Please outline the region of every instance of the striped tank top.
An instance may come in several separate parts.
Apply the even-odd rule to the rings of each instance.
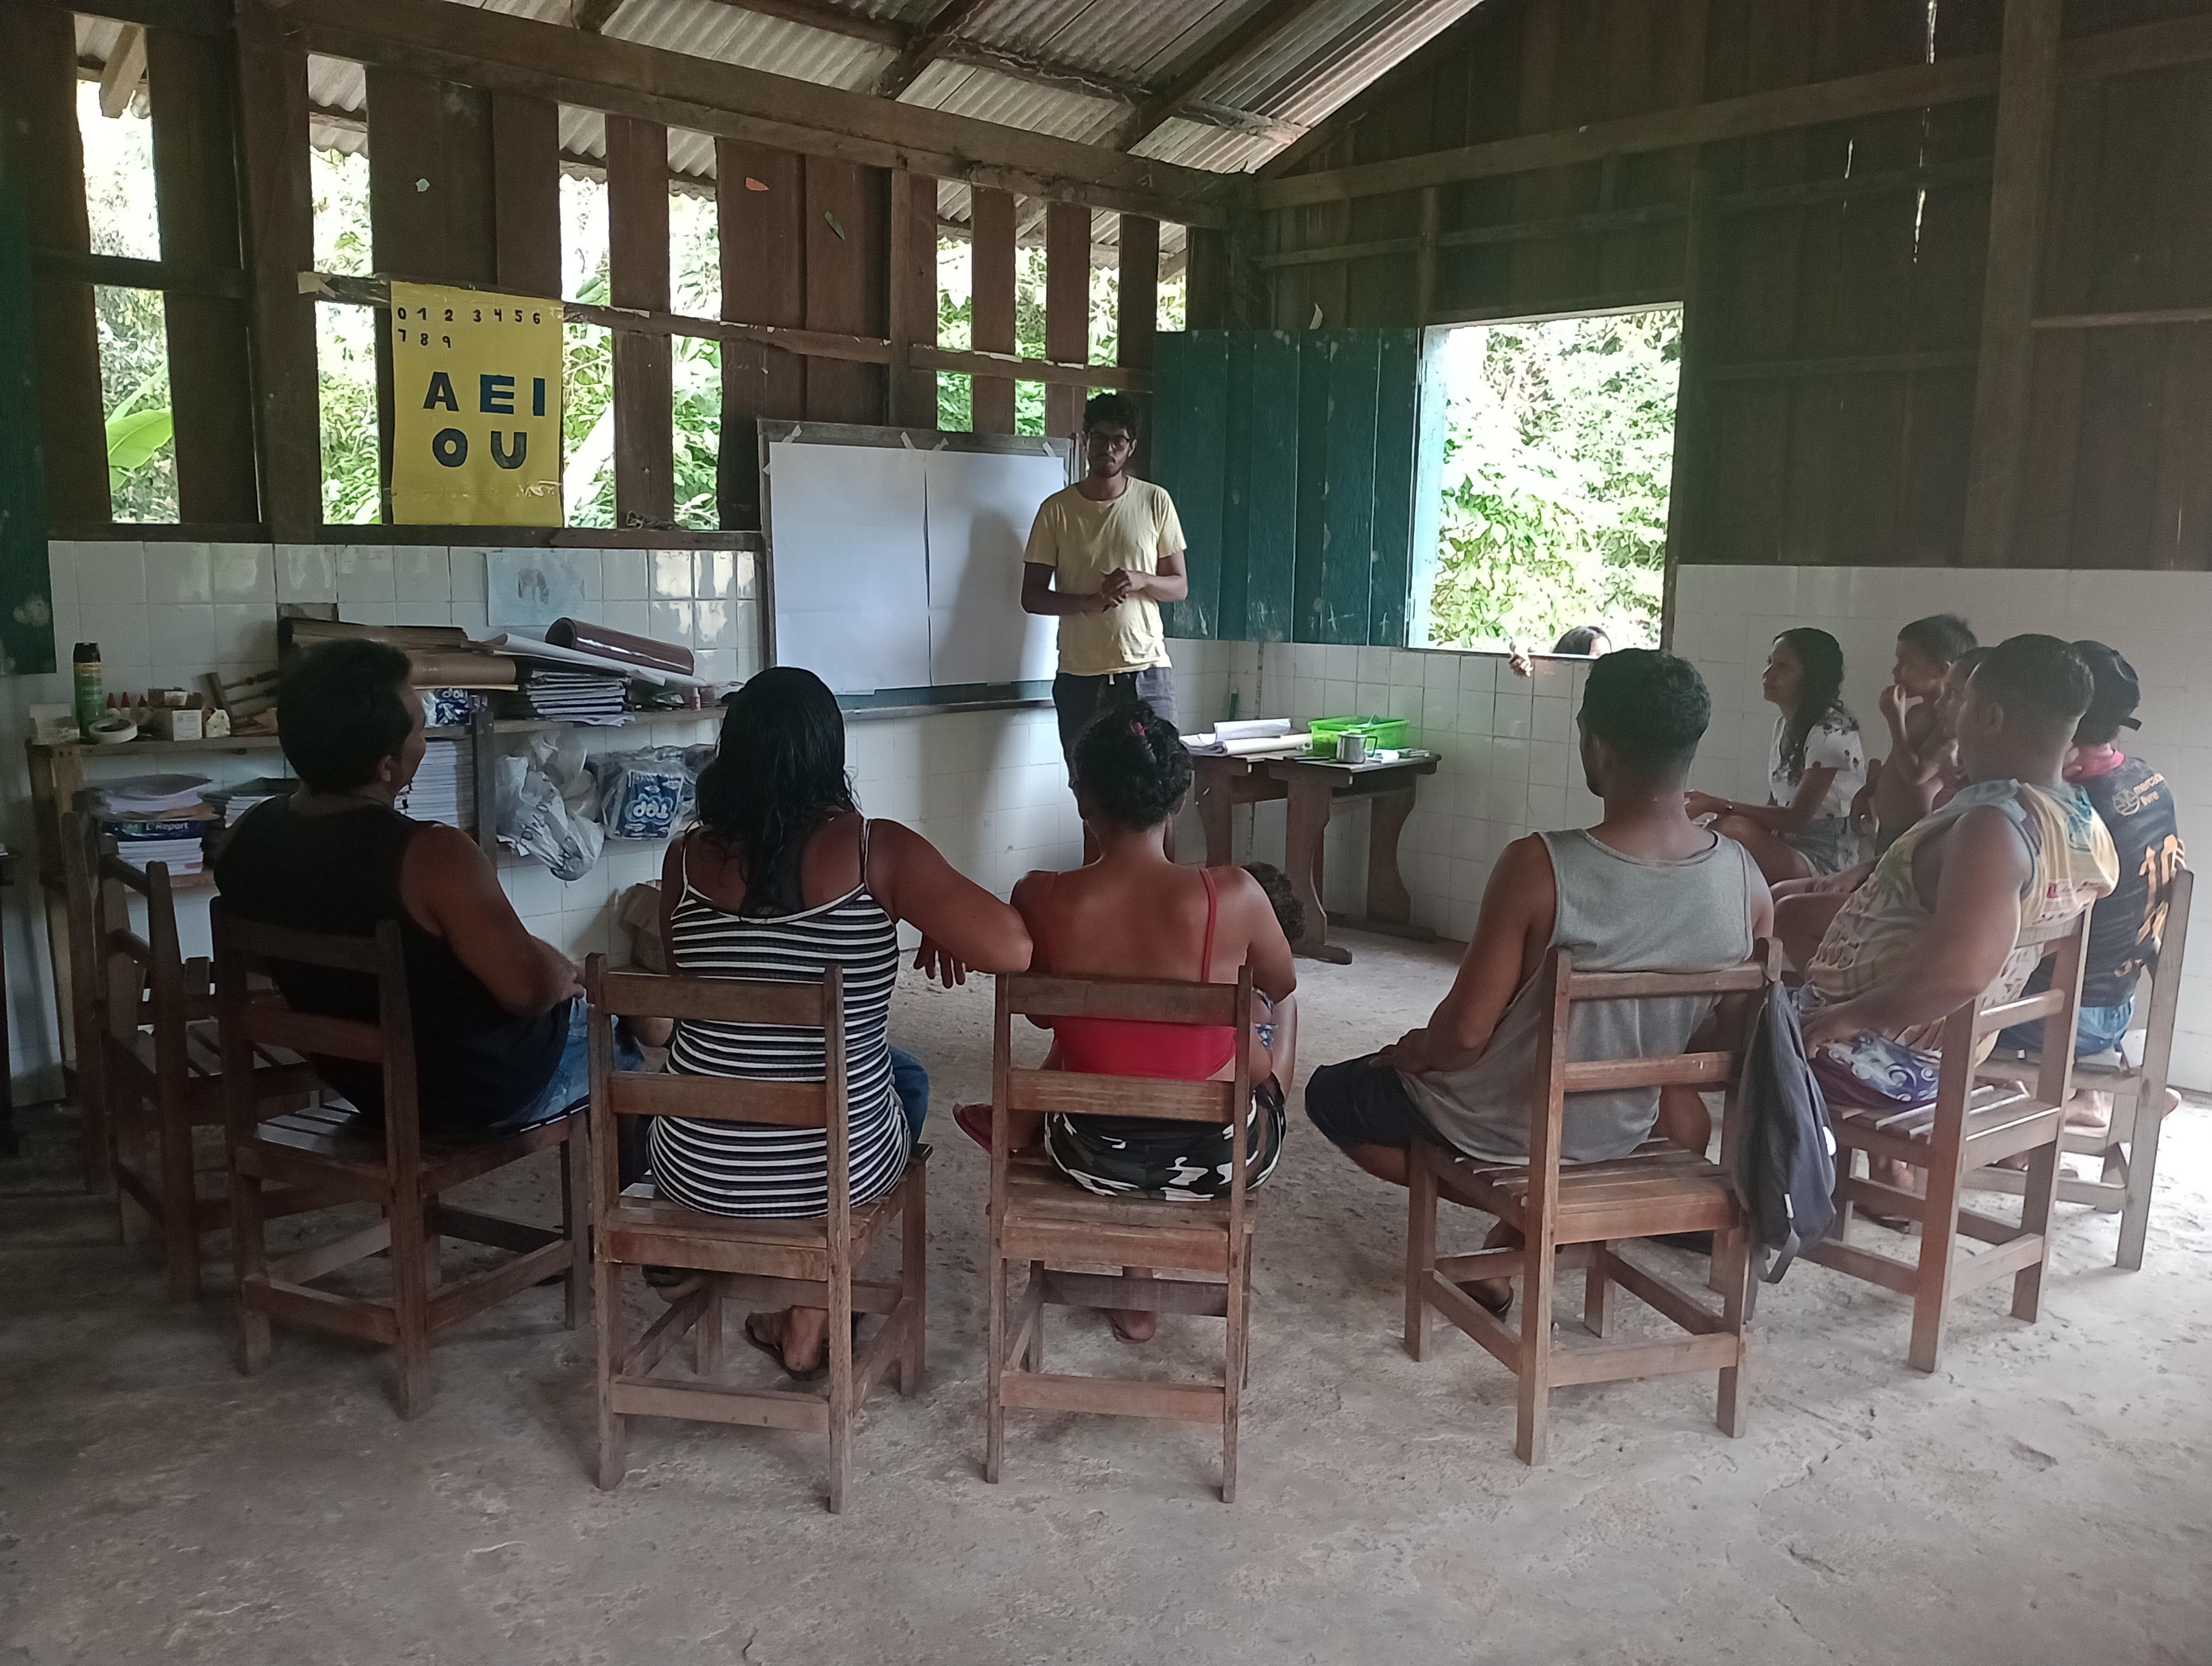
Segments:
[[[881,1196],[898,1183],[909,1155],[908,1124],[896,1101],[887,1033],[888,1009],[900,959],[896,923],[866,888],[867,824],[860,830],[860,883],[846,895],[817,907],[775,917],[731,913],[694,889],[688,878],[672,916],[669,948],[673,970],[692,976],[774,981],[815,980],[833,964],[843,972],[850,1116],[849,1155],[851,1201],[859,1206]],[[659,1117],[652,1122],[652,1177],[659,1195],[702,1212],[732,1216],[803,1218],[824,1215],[828,1202],[826,1136],[817,1130]],[[669,1050],[672,1073],[788,1081],[823,1081],[825,1073],[823,1031],[807,1027],[678,1020]]]

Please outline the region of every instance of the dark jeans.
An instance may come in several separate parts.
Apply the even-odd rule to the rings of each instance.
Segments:
[[[894,1046],[889,1049],[895,1091],[909,1126],[910,1143],[919,1140],[927,1113],[929,1100],[929,1079],[925,1067],[915,1056]]]
[[[1086,727],[1105,712],[1134,706],[1139,700],[1151,706],[1156,714],[1179,727],[1171,667],[1158,666],[1095,677],[1061,672],[1054,678],[1053,693],[1063,756],[1071,761],[1075,743]]]

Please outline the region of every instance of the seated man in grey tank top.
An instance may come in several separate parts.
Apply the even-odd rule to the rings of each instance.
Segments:
[[[1376,1054],[1317,1070],[1306,1088],[1306,1110],[1317,1128],[1366,1171],[1403,1186],[1413,1140],[1431,1138],[1478,1159],[1525,1161],[1535,1060],[1548,1015],[1534,980],[1549,949],[1569,950],[1578,970],[1688,972],[1719,970],[1741,963],[1771,927],[1772,904],[1766,884],[1743,848],[1690,821],[1682,786],[1710,718],[1710,696],[1696,670],[1682,659],[1650,650],[1622,650],[1592,665],[1580,714],[1581,758],[1590,790],[1604,800],[1604,818],[1588,830],[1534,833],[1507,846],[1494,868],[1455,982],[1426,1023]],[[1662,1055],[1689,1048],[1712,1003],[1677,1000],[1592,1003],[1577,1009],[1569,1040],[1574,1060]],[[1568,1162],[1598,1161],[1625,1155],[1650,1136],[1661,1109],[1657,1089],[1572,1094],[1566,1102],[1561,1150]],[[1711,1129],[1694,1091],[1669,1089],[1665,1134],[1702,1151]]]

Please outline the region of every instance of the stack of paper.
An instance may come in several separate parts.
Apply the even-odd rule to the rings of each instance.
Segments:
[[[198,775],[167,774],[131,777],[93,789],[100,813],[121,819],[140,820],[157,818],[170,812],[196,807],[202,803],[210,778]]]
[[[578,669],[573,670],[532,666],[525,679],[524,690],[533,713],[539,718],[599,725],[612,725],[623,722],[623,701],[627,678],[620,675]]]
[[[143,870],[156,861],[164,864],[172,878],[196,875],[203,871],[204,864],[202,839],[198,836],[160,838],[133,836],[116,832],[118,852],[123,860]],[[215,829],[211,819],[207,824],[210,831]]]
[[[1247,757],[1303,753],[1309,743],[1305,736],[1292,734],[1289,718],[1224,720],[1212,731],[1182,737],[1187,749],[1196,754]]]
[[[128,778],[91,789],[89,795],[104,835],[115,840],[121,859],[142,869],[153,862],[164,862],[173,877],[198,874],[202,869],[202,839],[222,826],[220,812],[204,800],[208,777],[185,775],[162,775]]]
[[[464,768],[459,742],[434,739],[427,743],[424,757],[408,789],[398,802],[398,810],[417,820],[440,823],[467,830],[475,819],[473,772]]]
[[[224,826],[234,825],[247,812],[272,798],[288,797],[298,789],[299,783],[288,776],[264,776],[208,792],[206,800],[222,810]]]

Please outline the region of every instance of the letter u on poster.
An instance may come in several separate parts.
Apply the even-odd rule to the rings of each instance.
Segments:
[[[401,524],[557,526],[562,524],[562,308],[560,303],[532,297],[393,282],[388,314],[393,372],[392,516]]]

